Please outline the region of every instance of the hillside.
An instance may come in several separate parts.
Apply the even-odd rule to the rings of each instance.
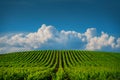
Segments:
[[[0,80],[111,80],[115,79],[116,80],[120,80],[120,55],[119,53],[105,52],[88,51],[70,50],[44,50],[42,51],[34,51],[18,52],[6,54],[0,54]]]

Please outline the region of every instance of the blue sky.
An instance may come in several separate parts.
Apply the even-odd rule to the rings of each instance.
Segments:
[[[120,1],[118,0],[18,0],[1,0],[0,5],[0,32],[29,32],[34,31],[40,27],[40,25],[45,24],[56,26],[59,30],[63,29],[68,30],[74,30],[82,32],[85,31],[86,28],[91,27],[95,27],[100,31],[102,30],[118,37],[120,34],[119,35],[120,17]],[[82,30],[79,29],[82,28]]]
[[[68,30],[82,33],[86,31],[87,29],[92,27],[97,29],[98,35],[102,34],[101,33],[101,31],[103,31],[117,38],[120,37],[120,31],[119,33],[120,27],[120,1],[118,0],[1,0],[0,5],[0,34],[13,33],[19,33],[34,32],[39,29],[42,24],[51,25],[55,27],[58,31],[64,30],[68,31]]]

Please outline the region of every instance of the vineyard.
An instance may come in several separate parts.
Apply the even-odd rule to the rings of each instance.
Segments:
[[[0,54],[0,80],[120,80],[120,55],[119,53],[105,52],[87,51],[73,50],[42,50],[38,51],[31,51],[19,52],[4,54]]]

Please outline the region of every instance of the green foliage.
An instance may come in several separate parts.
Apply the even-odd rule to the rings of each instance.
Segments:
[[[120,62],[119,64],[120,59],[120,55],[119,53],[103,52],[89,51],[71,50],[42,50],[40,51],[32,51],[20,52],[5,54],[0,54],[0,80],[120,80]]]

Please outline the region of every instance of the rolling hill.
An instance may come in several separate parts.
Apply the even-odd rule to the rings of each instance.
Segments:
[[[42,50],[38,51],[33,51],[17,52],[5,54],[0,54],[0,80],[114,80],[120,80],[120,55],[119,53],[109,52],[104,52],[90,51],[72,50]]]

